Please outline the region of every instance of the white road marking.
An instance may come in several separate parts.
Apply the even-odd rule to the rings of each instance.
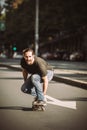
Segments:
[[[51,104],[60,106],[72,109],[76,109],[76,101],[61,101],[50,96],[46,95],[46,97],[49,101],[46,102],[49,104]]]

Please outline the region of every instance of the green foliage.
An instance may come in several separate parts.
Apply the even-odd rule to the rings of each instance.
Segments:
[[[5,7],[7,11],[11,11],[12,7],[12,4],[13,0],[6,0],[5,3],[4,7]]]
[[[5,26],[5,21],[0,21],[0,31],[5,31],[6,27]]]
[[[40,41],[43,42],[43,38],[45,42],[48,36],[49,37],[50,35],[53,36],[57,33],[59,33],[62,31],[74,31],[78,28],[83,26],[87,24],[87,2],[83,0],[39,0],[39,25]],[[6,17],[6,30],[7,42],[10,35],[11,36],[10,39],[13,43],[15,41],[20,48],[22,44],[23,48],[24,47],[34,42],[35,24],[35,4],[36,0],[24,0],[24,2],[20,5],[19,5],[17,9],[13,9],[12,6],[12,2],[15,0],[7,0],[6,3],[7,12]]]

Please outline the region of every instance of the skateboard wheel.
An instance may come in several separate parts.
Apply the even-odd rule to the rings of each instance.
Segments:
[[[41,111],[45,111],[45,107],[40,108],[43,110]]]
[[[45,111],[45,107],[36,105],[33,105],[32,108],[33,111]]]

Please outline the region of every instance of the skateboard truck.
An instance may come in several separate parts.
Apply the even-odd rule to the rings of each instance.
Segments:
[[[47,106],[43,104],[39,104],[39,103],[35,101],[36,102],[32,102],[32,110],[35,111],[45,111],[46,110],[45,106]]]

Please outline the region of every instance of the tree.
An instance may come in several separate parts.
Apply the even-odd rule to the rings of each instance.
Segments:
[[[45,42],[47,41],[49,36],[55,37],[56,34],[62,34],[65,32],[69,32],[69,36],[73,31],[73,34],[80,28],[84,26],[87,26],[87,1],[81,0],[75,0],[77,1],[71,0],[49,0],[39,0],[39,28],[40,38],[40,42]],[[11,43],[15,42],[19,48],[23,48],[32,44],[33,42],[34,44],[35,19],[35,0],[22,0],[21,3],[17,0],[7,0],[6,3],[7,3],[7,7],[6,7],[8,11],[6,17],[6,38],[7,42],[8,42],[10,38]],[[15,6],[13,6],[14,4],[15,2]]]

